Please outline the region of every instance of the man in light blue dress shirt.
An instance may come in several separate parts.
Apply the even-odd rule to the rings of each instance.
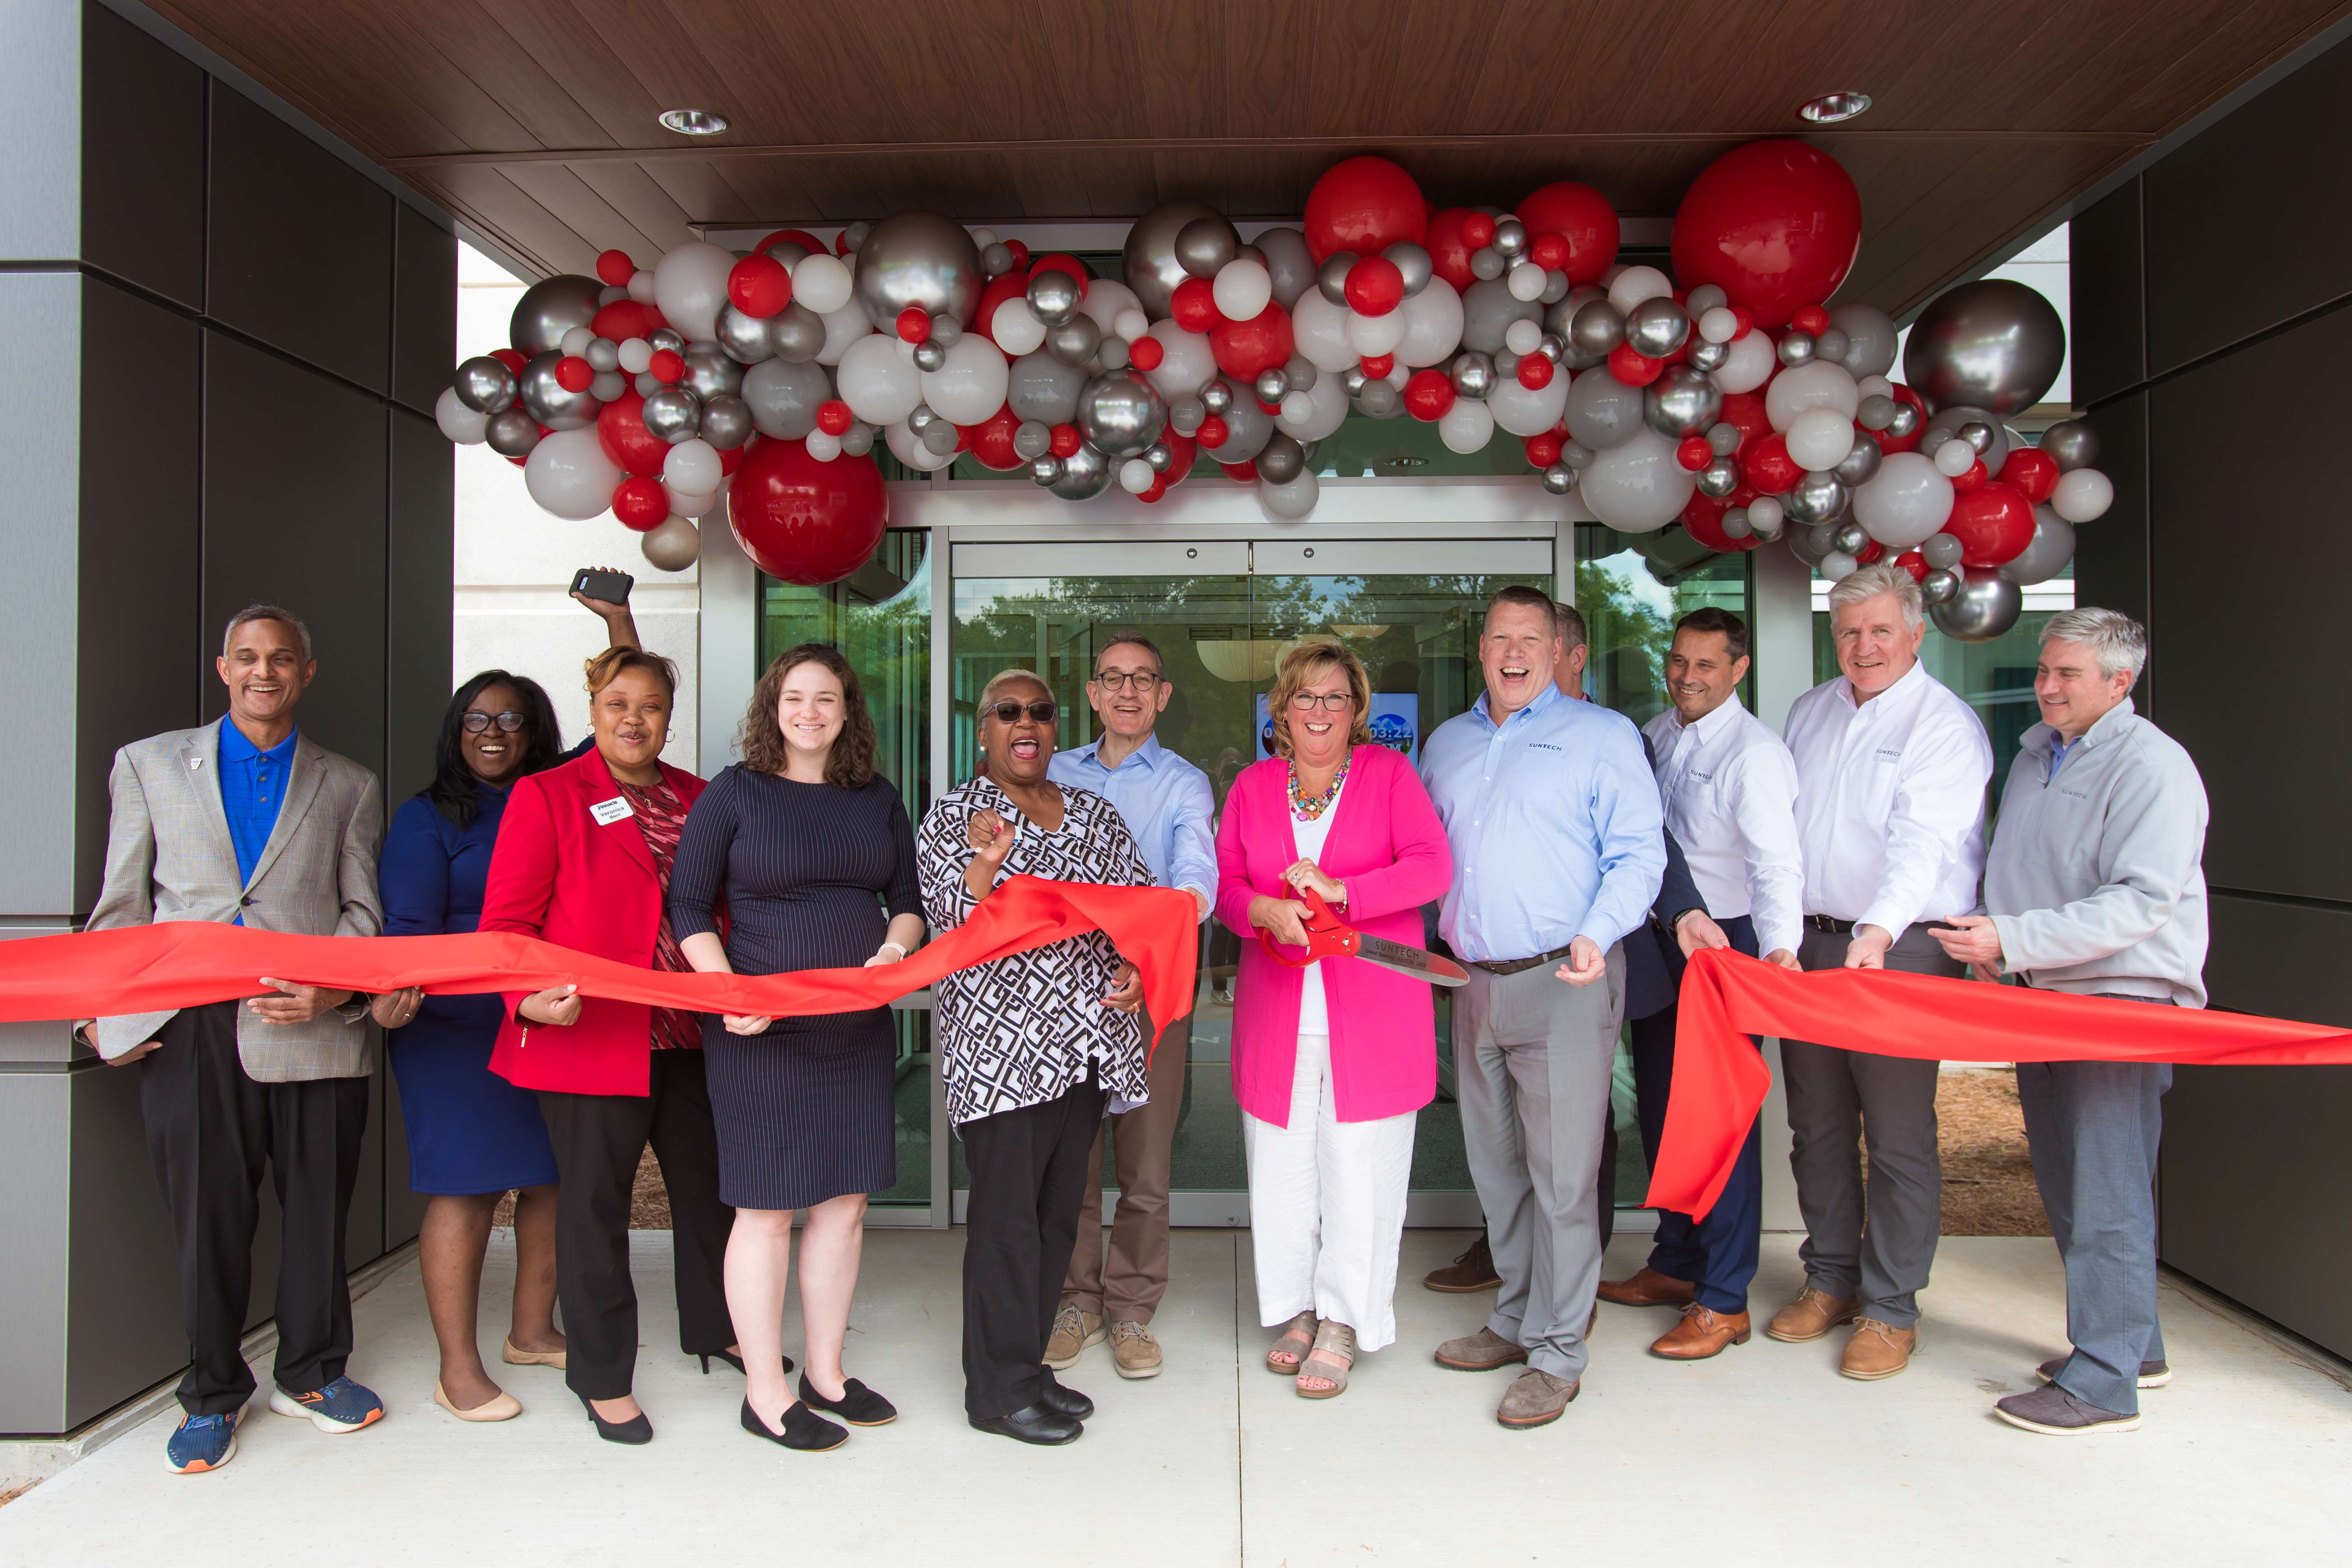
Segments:
[[[1496,1410],[1501,1425],[1522,1429],[1555,1421],[1578,1393],[1600,1274],[1599,1171],[1626,979],[1621,940],[1647,921],[1665,867],[1661,800],[1636,728],[1623,715],[1561,695],[1552,679],[1561,651],[1550,599],[1535,588],[1506,587],[1490,601],[1479,647],[1487,689],[1471,710],[1441,725],[1423,748],[1423,777],[1447,832],[1458,874],[1441,908],[1440,933],[1470,968],[1470,981],[1454,994],[1452,1037],[1466,1152],[1502,1283],[1486,1326],[1438,1347],[1440,1364],[1482,1372],[1526,1363]]]
[[[1057,1371],[1074,1364],[1087,1347],[1108,1339],[1118,1373],[1130,1379],[1158,1375],[1162,1352],[1150,1328],[1169,1280],[1169,1203],[1173,1139],[1185,1091],[1190,1016],[1171,1023],[1151,1056],[1149,1102],[1109,1119],[1095,1142],[1073,1256],[1045,1358]],[[1216,877],[1212,783],[1200,768],[1162,746],[1152,731],[1171,694],[1159,651],[1147,637],[1128,631],[1101,647],[1086,693],[1103,731],[1096,742],[1052,755],[1047,775],[1055,784],[1106,796],[1134,835],[1157,884],[1192,892],[1203,919],[1213,903]],[[1102,1242],[1100,1175],[1104,1136],[1112,1138],[1119,1192],[1105,1260]]]

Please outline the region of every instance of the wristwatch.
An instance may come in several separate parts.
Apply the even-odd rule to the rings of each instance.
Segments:
[[[1706,913],[1703,906],[1692,906],[1675,913],[1668,922],[1669,931],[1678,931],[1681,922],[1690,915],[1696,913]]]

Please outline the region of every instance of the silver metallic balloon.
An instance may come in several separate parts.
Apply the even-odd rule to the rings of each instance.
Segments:
[[[1727,456],[1717,456],[1698,471],[1696,483],[1700,492],[1713,499],[1721,499],[1729,495],[1738,487],[1743,474],[1735,459]]]
[[[1511,294],[1507,284],[1499,280],[1475,281],[1463,296],[1464,321],[1461,347],[1492,355],[1504,349],[1508,330],[1516,321],[1526,320],[1540,323],[1544,309],[1538,301],[1518,300]]]
[[[1166,403],[1145,377],[1129,371],[1100,374],[1086,384],[1079,396],[1076,421],[1089,445],[1109,458],[1123,459],[1139,456],[1159,437],[1166,423]]]
[[[1033,456],[1030,460],[1029,470],[1033,482],[1041,487],[1052,487],[1062,476],[1062,465],[1060,459],[1048,451]]]
[[[1171,400],[1168,426],[1178,434],[1190,437],[1196,435],[1207,416],[1208,412],[1200,397],[1189,395]]]
[[[913,346],[912,353],[913,363],[919,371],[935,372],[943,368],[946,363],[946,348],[933,340],[928,340]]]
[[[2065,326],[2047,299],[2031,287],[2010,279],[1989,278],[1957,286],[1930,301],[1913,323],[1904,351],[1905,378],[1936,412],[1964,404],[1999,416],[2018,413],[2037,402],[2054,382],[2065,356]]]
[[[572,329],[589,326],[599,309],[603,285],[597,279],[574,275],[558,275],[543,279],[526,289],[513,310],[509,325],[509,346],[530,357],[559,350],[563,339]]]
[[[1351,401],[1357,398],[1369,379],[1360,364],[1355,364],[1340,373],[1342,389]]]
[[[2036,584],[2053,577],[2073,558],[2076,546],[2075,529],[2045,503],[2035,508],[2036,527],[2032,541],[2021,553],[1996,568],[2002,576],[2021,585]]]
[[[1565,341],[1559,335],[1547,331],[1539,338],[1538,347],[1535,352],[1550,360],[1556,364],[1560,363],[1566,352]]]
[[[672,445],[676,445],[696,437],[698,433],[701,410],[699,401],[691,391],[681,385],[665,388],[645,399],[640,413],[647,432]]]
[[[779,239],[763,247],[762,253],[778,261],[789,269],[795,267],[811,253],[808,247],[793,240]]]
[[[702,400],[723,395],[739,395],[745,367],[728,355],[722,346],[715,342],[689,343],[683,355],[686,364],[685,385]]]
[[[511,406],[488,418],[485,439],[491,449],[506,457],[523,457],[528,455],[542,437],[537,422],[525,409]]]
[[[1260,479],[1272,483],[1286,484],[1296,479],[1305,467],[1304,452],[1298,442],[1286,434],[1276,433],[1255,458]]]
[[[1048,327],[1045,347],[1047,353],[1066,364],[1081,367],[1094,358],[1104,336],[1101,327],[1092,317],[1075,310],[1064,320]]]
[[[1491,246],[1478,247],[1471,255],[1470,265],[1474,279],[1482,281],[1489,281],[1500,279],[1507,269],[1510,262]]]
[[[919,307],[930,316],[951,315],[961,321],[970,321],[985,284],[978,250],[969,232],[951,219],[927,211],[898,212],[875,225],[856,249],[853,268],[855,296],[873,322],[890,323],[908,307]]]
[[[1845,333],[1848,344],[1839,359],[1847,370],[1858,379],[1864,376],[1886,374],[1895,363],[1900,331],[1885,312],[1867,303],[1854,302],[1832,307],[1829,312],[1832,329]]]
[[[1060,461],[1060,473],[1048,488],[1055,496],[1065,500],[1080,501],[1090,500],[1103,492],[1114,480],[1114,463],[1105,454],[1088,445],[1081,444],[1077,450]]]
[[[1016,455],[1024,459],[1034,459],[1051,451],[1051,427],[1045,423],[1034,420],[1024,420],[1016,426],[1012,443]]]
[[[1886,429],[1888,434],[1897,439],[1906,438],[1919,428],[1922,419],[1919,408],[1906,402],[1897,404]]]
[[[793,363],[808,363],[815,360],[824,348],[828,335],[824,318],[796,300],[767,321],[768,338],[776,357]]]
[[[1923,557],[1931,568],[1952,569],[1959,567],[1965,552],[1965,546],[1958,536],[1946,532],[1937,532],[1922,542],[1920,548]]]
[[[556,368],[564,356],[558,351],[548,351],[532,357],[518,380],[518,400],[521,407],[541,425],[553,430],[579,429],[593,423],[600,406],[591,388],[575,393],[565,390],[556,378]]]
[[[1190,220],[1177,233],[1173,246],[1177,262],[1189,276],[1212,280],[1222,268],[1235,259],[1241,242],[1233,224],[1220,214],[1212,213]]]
[[[982,248],[981,258],[983,273],[992,279],[1010,272],[1015,265],[1014,254],[1007,245],[1000,241],[992,243]]]
[[[1777,355],[1783,365],[1793,367],[1810,363],[1815,356],[1815,343],[1811,334],[1791,329],[1779,342],[1776,349]]]
[[[1136,293],[1147,314],[1156,320],[1168,316],[1173,291],[1188,276],[1175,255],[1176,238],[1186,225],[1200,217],[1219,217],[1215,210],[1195,200],[1167,203],[1143,215],[1130,228],[1124,246],[1123,268],[1126,285]]]
[[[1293,355],[1282,368],[1288,390],[1309,391],[1316,385],[1319,374],[1317,366],[1302,355]]]
[[[1254,245],[1263,257],[1270,276],[1274,300],[1288,311],[1308,289],[1316,287],[1317,270],[1302,233],[1295,227],[1277,227],[1262,232]]]
[[[2003,576],[1997,568],[1966,567],[1957,594],[1949,600],[1930,607],[1930,617],[1939,631],[1958,641],[1981,644],[1996,639],[2013,626],[2022,610],[2022,593],[2020,584]]]
[[[1088,379],[1084,370],[1063,363],[1043,348],[1014,359],[1008,368],[1007,402],[1016,418],[1050,426],[1075,422],[1080,395]]]
[[[1359,258],[1356,253],[1349,251],[1338,251],[1327,258],[1318,269],[1317,287],[1325,298],[1332,303],[1344,307],[1348,305],[1345,285],[1348,275]]]
[[[1570,321],[1569,340],[1572,347],[1585,354],[1604,358],[1625,342],[1627,322],[1626,315],[1605,297],[1590,300],[1576,310]]]
[[[748,404],[739,396],[722,394],[708,398],[701,406],[698,437],[716,449],[728,450],[743,446],[756,428]]]
[[[1454,391],[1461,397],[1483,401],[1491,394],[1496,382],[1497,373],[1493,359],[1486,353],[1465,352],[1458,354],[1452,363],[1450,379]]]
[[[751,365],[775,356],[777,349],[770,334],[771,320],[751,317],[730,301],[720,306],[716,318],[717,345],[740,365]]]
[[[1848,498],[1843,483],[1831,472],[1808,472],[1802,474],[1787,497],[1786,507],[1790,520],[1806,523],[1822,523],[1836,518],[1846,509]]]
[[[955,452],[961,437],[956,426],[943,417],[933,421],[920,435],[920,442],[927,450],[936,456],[944,457]]]
[[[1417,242],[1401,241],[1385,247],[1382,256],[1396,266],[1402,277],[1404,296],[1412,297],[1422,291],[1433,275],[1433,261],[1428,250]]]
[[[687,340],[683,333],[673,328],[664,327],[656,329],[648,334],[646,341],[652,349],[658,351],[666,349],[682,353],[687,345]]]
[[[1693,323],[1682,306],[1667,296],[1657,296],[1638,303],[1625,317],[1624,341],[1639,353],[1653,359],[1664,359],[1680,346],[1688,336]]]
[[[1279,367],[1271,367],[1258,374],[1253,389],[1262,404],[1278,404],[1291,388],[1286,372]]]
[[[2053,424],[2042,434],[2039,448],[2053,458],[2062,474],[2095,465],[2099,456],[2100,445],[2096,432],[2086,420],[2072,419]]]
[[[1577,472],[1562,463],[1556,462],[1545,468],[1541,476],[1543,486],[1549,494],[1565,495],[1574,489],[1578,481]]]
[[[1156,472],[1165,472],[1174,464],[1174,451],[1163,439],[1153,443],[1143,454],[1143,459]]]
[[[517,377],[502,361],[485,355],[468,359],[457,367],[454,385],[458,400],[472,410],[491,416],[500,413],[513,405],[518,393]]]
[[[779,439],[801,439],[814,429],[819,407],[835,395],[832,384],[822,365],[775,358],[748,369],[740,394],[749,408],[755,426],[763,435]]]
[[[1530,242],[1530,237],[1523,223],[1515,217],[1507,216],[1496,221],[1492,239],[1489,243],[1494,250],[1507,260],[1516,259],[1525,253]]]
[[[1077,312],[1082,292],[1079,281],[1059,268],[1034,270],[1027,284],[1026,296],[1033,311],[1049,328],[1064,323]]]
[[[1898,405],[1895,399],[1883,394],[1872,394],[1859,399],[1855,420],[1864,430],[1885,431],[1891,426]]]
[[[1202,388],[1199,396],[1205,412],[1210,415],[1222,416],[1231,411],[1235,393],[1231,385],[1221,378],[1213,378]]]
[[[1883,462],[1882,449],[1874,439],[1861,438],[1856,440],[1846,457],[1834,465],[1831,470],[1851,489],[1868,481],[1877,474]]]
[[[1972,420],[1956,426],[1955,434],[1980,457],[1988,453],[1993,446],[1996,437],[1993,427],[1986,422]]]
[[[1711,342],[1702,338],[1690,343],[1686,362],[1695,368],[1704,371],[1718,370],[1728,361],[1731,346],[1727,343]]]
[[[1870,536],[1859,522],[1850,521],[1833,525],[1832,539],[1832,549],[1857,556],[1870,544]]]
[[[1982,460],[1989,475],[1999,474],[2011,448],[2002,425],[1987,411],[1971,405],[1957,405],[1939,411],[1928,418],[1920,449],[1928,452],[1941,438],[1935,432],[1948,431],[1955,437],[1965,439]],[[1980,437],[1969,438],[1970,429],[1981,429]]]
[[[905,422],[910,434],[919,436],[942,417],[927,405],[919,404],[908,415]]]
[[[1923,602],[1931,607],[1946,604],[1957,596],[1961,585],[1961,579],[1958,572],[1951,568],[1931,568],[1921,580],[1920,586]]]
[[[1668,365],[1642,393],[1643,419],[1654,432],[1674,440],[1703,433],[1717,423],[1722,413],[1723,394],[1711,376],[1685,365]]]
[[[854,421],[840,438],[843,452],[847,456],[861,457],[870,452],[877,437],[876,426],[862,421]]]

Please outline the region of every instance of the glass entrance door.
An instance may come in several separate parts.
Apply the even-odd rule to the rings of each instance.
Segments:
[[[1482,688],[1475,647],[1485,602],[1496,587],[1520,582],[1552,591],[1555,545],[1545,540],[1232,541],[955,544],[952,548],[947,778],[970,778],[975,760],[974,700],[991,677],[1010,667],[1034,669],[1053,686],[1063,705],[1059,746],[1082,746],[1097,735],[1082,690],[1097,650],[1122,631],[1141,631],[1161,648],[1173,691],[1156,731],[1160,742],[1209,773],[1219,807],[1239,770],[1266,754],[1263,702],[1282,652],[1310,635],[1335,637],[1360,657],[1372,679],[1379,740],[1417,757],[1421,738],[1469,706]],[[1177,1224],[1245,1224],[1246,1178],[1227,1061],[1239,940],[1212,921],[1207,926],[1173,1172]],[[1420,1118],[1412,1180],[1414,1224],[1476,1224],[1454,1093],[1447,1001],[1438,993],[1439,1097]],[[950,1186],[959,1194],[969,1184],[959,1146],[951,1146]],[[1423,916],[1433,939],[1434,905]]]

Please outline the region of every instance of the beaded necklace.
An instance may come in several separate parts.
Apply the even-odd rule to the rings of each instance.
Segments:
[[[1349,759],[1344,758],[1328,787],[1319,795],[1309,799],[1302,792],[1295,762],[1288,763],[1287,786],[1290,807],[1296,818],[1301,821],[1315,821],[1330,808],[1346,780],[1349,770]]]

